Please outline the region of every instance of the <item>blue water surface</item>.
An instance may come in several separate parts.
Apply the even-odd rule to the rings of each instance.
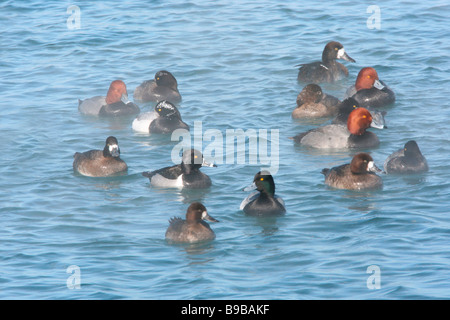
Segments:
[[[450,191],[449,140],[450,4],[446,1],[377,1],[380,21],[367,3],[341,0],[322,2],[288,1],[119,1],[0,1],[1,58],[0,177],[0,299],[419,299],[450,299]],[[382,175],[384,186],[380,191],[356,192],[329,189],[324,183],[321,169],[349,162],[354,150],[315,151],[297,147],[288,137],[322,124],[318,121],[295,121],[290,117],[302,85],[297,82],[298,64],[318,60],[327,41],[339,40],[356,63],[344,62],[350,73],[348,79],[322,86],[323,90],[341,99],[362,67],[375,66],[379,75],[396,93],[396,103],[386,109],[387,130],[376,130],[382,144],[369,151],[379,167],[389,155],[411,139],[416,139],[431,168],[428,173],[406,177]],[[153,188],[140,172],[172,165],[171,152],[178,141],[136,133],[131,129],[132,118],[109,120],[83,116],[77,111],[78,100],[105,94],[111,81],[120,78],[127,84],[130,100],[136,87],[164,68],[176,76],[183,99],[179,107],[184,121],[204,134],[209,128],[223,134],[223,161],[217,157],[218,167],[201,169],[214,181],[210,190],[186,191]],[[243,191],[263,165],[233,157],[238,151],[225,147],[226,129],[267,130],[270,150],[271,132],[279,133],[278,172],[274,175],[277,193],[286,201],[287,214],[282,217],[267,219],[246,216],[238,207],[248,193]],[[198,245],[169,245],[164,238],[170,216],[182,216],[192,201],[202,201],[219,223],[210,224],[217,236],[214,241]],[[118,137],[123,159],[129,164],[128,175],[110,178],[87,178],[72,172],[73,152],[102,148],[109,134]],[[143,113],[153,108],[153,103],[138,103]],[[212,142],[204,139],[202,150]]]

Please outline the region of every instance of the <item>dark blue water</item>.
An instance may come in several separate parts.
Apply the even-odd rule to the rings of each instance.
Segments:
[[[449,103],[450,39],[448,19],[450,12],[448,1],[414,2],[377,2],[381,19],[375,28],[366,4],[338,0],[324,3],[249,1],[178,1],[122,2],[4,1],[0,3],[1,56],[0,181],[0,299],[450,299],[450,228]],[[396,92],[396,104],[387,109],[387,130],[376,131],[382,145],[369,151],[378,165],[408,140],[416,139],[431,168],[423,175],[404,177],[383,175],[384,190],[368,192],[339,191],[326,188],[320,170],[350,161],[353,151],[310,151],[294,146],[289,137],[321,123],[294,121],[290,116],[302,86],[297,83],[297,64],[318,60],[325,44],[332,40],[340,41],[357,63],[348,64],[350,78],[323,87],[324,91],[341,98],[362,67],[375,66],[381,79]],[[210,129],[223,134],[223,157],[217,168],[202,169],[214,182],[210,190],[192,192],[152,188],[140,172],[172,164],[170,154],[177,142],[132,131],[130,118],[111,120],[83,117],[77,110],[78,100],[105,94],[113,79],[125,80],[130,95],[141,82],[152,78],[162,68],[175,74],[183,100],[179,107],[184,121],[193,126],[195,121],[201,122],[200,136]],[[245,216],[238,207],[248,193],[242,191],[262,165],[248,159],[225,161],[237,151],[225,147],[226,129],[263,130],[279,134],[278,170],[275,175],[276,191],[286,201],[287,215],[272,220]],[[219,223],[212,224],[217,240],[202,245],[174,246],[165,242],[164,235],[170,216],[183,216],[190,202],[201,200]],[[76,175],[72,171],[73,152],[101,148],[109,134],[118,137],[123,159],[129,164],[129,175],[112,178],[89,178]],[[79,25],[67,10],[73,3],[79,7]],[[152,109],[152,103],[139,104],[143,112]],[[202,150],[212,143],[204,138]]]

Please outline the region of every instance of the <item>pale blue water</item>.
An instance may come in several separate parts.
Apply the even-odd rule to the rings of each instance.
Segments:
[[[146,4],[135,1],[106,2],[88,1],[1,1],[0,6],[1,142],[0,299],[417,299],[450,298],[450,262],[449,103],[450,4],[446,1],[375,2],[381,10],[381,29],[369,29],[366,22],[372,14],[366,12],[368,4],[339,0],[326,3],[295,1],[150,1]],[[287,215],[276,219],[249,218],[239,211],[239,204],[248,194],[241,189],[249,184],[261,165],[231,163],[203,169],[214,180],[212,189],[202,192],[153,189],[140,172],[170,165],[170,153],[176,142],[133,133],[130,118],[114,121],[83,117],[77,111],[77,100],[105,94],[111,81],[118,78],[125,80],[131,98],[135,87],[164,68],[176,75],[183,100],[179,109],[188,125],[202,120],[203,130],[216,129],[225,134],[225,129],[279,129],[279,170],[275,177],[277,192],[286,201]],[[383,80],[396,92],[397,102],[387,110],[387,130],[377,131],[382,145],[370,152],[380,167],[387,156],[409,140],[415,138],[428,160],[430,172],[413,177],[383,176],[384,190],[373,192],[352,192],[326,189],[320,169],[348,162],[354,151],[312,152],[294,146],[289,137],[319,124],[293,121],[290,115],[301,87],[297,82],[297,64],[319,60],[324,45],[331,40],[341,41],[356,64],[347,63],[351,77],[333,85],[323,85],[324,91],[341,98],[361,67],[374,66]],[[201,200],[219,223],[211,224],[218,238],[211,243],[194,246],[171,246],[163,238],[170,216],[183,216],[189,202]],[[72,174],[72,153],[102,147],[108,135],[116,136],[129,169],[128,176],[112,178],[87,178]],[[68,289],[66,268],[72,265],[80,267],[80,289]],[[81,11],[80,29],[69,29],[67,8],[74,3]],[[369,289],[367,268],[372,265],[380,267],[379,289]],[[153,105],[139,104],[144,112]]]

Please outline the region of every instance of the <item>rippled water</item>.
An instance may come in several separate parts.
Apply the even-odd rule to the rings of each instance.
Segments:
[[[145,4],[132,1],[113,2],[7,1],[0,2],[1,49],[1,166],[0,299],[413,299],[450,298],[449,137],[449,21],[450,7],[447,1],[394,3],[385,1],[374,2],[381,10],[380,29],[369,29],[367,5],[341,0],[325,3],[249,1],[151,1]],[[238,210],[241,200],[248,194],[241,189],[250,183],[260,164],[222,162],[217,168],[204,168],[214,182],[211,190],[191,192],[152,188],[140,172],[168,165],[175,142],[132,132],[131,117],[114,121],[85,117],[78,113],[76,100],[105,94],[112,79],[124,79],[131,98],[134,88],[163,68],[176,75],[183,100],[179,109],[186,123],[202,122],[202,134],[208,129],[279,130],[279,169],[275,177],[278,194],[286,201],[287,215],[272,220],[248,217]],[[293,121],[290,115],[301,87],[297,82],[297,64],[319,60],[324,45],[331,40],[341,41],[356,64],[347,63],[351,77],[338,83],[322,86],[324,91],[341,98],[361,67],[374,66],[383,80],[396,92],[397,100],[386,115],[388,130],[377,131],[382,145],[370,152],[380,167],[386,157],[410,139],[416,140],[427,158],[431,171],[416,177],[383,176],[384,190],[372,192],[353,192],[328,189],[324,184],[320,169],[348,162],[354,151],[317,152],[295,147],[289,137],[321,123]],[[190,201],[201,200],[219,223],[211,224],[217,236],[214,242],[192,246],[168,245],[163,238],[170,216],[183,215]],[[129,166],[128,175],[114,178],[85,178],[72,173],[73,152],[101,148],[108,135],[117,136],[123,157]],[[75,3],[80,9],[80,29],[70,29],[68,7]],[[78,273],[67,273],[69,265],[79,267],[80,289],[70,289],[67,280]],[[379,275],[379,289],[369,289],[368,280]],[[368,266],[377,266],[381,273],[368,273]],[[151,109],[152,104],[139,104],[143,112]]]

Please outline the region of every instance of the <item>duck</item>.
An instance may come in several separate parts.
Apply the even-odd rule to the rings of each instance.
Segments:
[[[158,102],[153,111],[146,112],[141,114],[133,120],[132,125],[132,129],[135,131],[144,133],[171,134],[174,130],[179,129],[190,130],[189,126],[181,119],[181,115],[177,107],[168,101],[165,100]]]
[[[340,124],[330,124],[315,128],[292,137],[289,139],[293,139],[295,143],[305,146],[322,149],[365,148],[377,147],[380,143],[378,137],[372,132],[366,130],[370,127],[381,129],[384,127],[372,121],[372,115],[367,109],[359,107],[351,111],[348,117],[346,125]]]
[[[156,73],[153,79],[142,82],[135,90],[133,96],[136,101],[149,102],[158,102],[164,100],[170,101],[171,103],[176,104],[180,103],[182,99],[181,95],[178,90],[178,84],[176,79],[171,72],[165,70],[161,70]]]
[[[361,107],[369,108],[378,108],[390,105],[395,102],[395,93],[381,80],[379,78],[377,71],[372,67],[364,67],[359,72],[354,85],[348,88],[346,93],[346,97],[352,97],[358,102]]]
[[[292,114],[292,118],[298,119],[301,118],[316,118],[325,117],[329,116],[336,115],[337,111],[336,107],[340,102],[338,98],[326,94],[322,91],[321,87],[317,84],[307,84],[297,96],[297,107],[293,110]]]
[[[336,117],[332,120],[331,124],[346,124],[348,119],[349,114],[355,109],[360,108],[359,104],[354,98],[351,97],[344,99],[341,103],[336,106],[337,112]],[[378,110],[370,108],[366,108],[372,116],[372,121],[375,127],[383,128],[387,128],[386,123],[385,116],[387,112],[383,110],[383,111]]]
[[[338,189],[356,190],[379,189],[383,186],[382,178],[375,173],[382,171],[374,164],[373,158],[367,153],[359,153],[354,155],[350,163],[331,168],[326,168],[321,171],[325,178],[325,184],[331,187]]]
[[[212,222],[220,222],[209,215],[205,206],[199,202],[194,202],[188,206],[185,220],[179,217],[174,217],[169,220],[169,226],[165,234],[165,239],[170,243],[195,243],[214,240],[216,236],[214,232],[205,220]]]
[[[143,176],[149,178],[150,184],[155,187],[170,188],[187,188],[194,189],[209,188],[212,184],[210,177],[200,171],[200,167],[217,167],[217,165],[206,162],[201,152],[195,149],[188,149],[183,152],[181,163],[173,166],[166,167],[153,171],[147,171],[142,173]]]
[[[112,116],[116,117],[118,116],[139,114],[140,108],[128,99],[126,84],[121,80],[113,80],[111,83],[106,96],[97,96],[83,100],[79,100],[78,110],[81,114],[96,116]]]
[[[325,83],[323,82],[331,83],[342,79],[348,76],[349,73],[347,68],[342,64],[336,61],[338,59],[342,59],[349,62],[355,62],[355,60],[348,55],[340,42],[332,41],[327,43],[322,54],[322,61],[319,61],[300,65],[297,81],[301,82],[312,83]]]
[[[244,191],[256,190],[258,191],[252,193],[241,202],[240,206],[240,210],[244,211],[247,214],[253,216],[270,216],[281,215],[286,212],[284,200],[282,198],[275,194],[275,185],[273,177],[269,171],[258,171],[254,177],[252,184],[244,189]]]
[[[404,147],[391,154],[384,162],[384,171],[388,174],[410,174],[427,172],[429,169],[428,164],[426,159],[421,152],[419,146],[415,140],[410,140],[405,143]]]
[[[120,157],[120,150],[117,139],[113,136],[109,136],[106,140],[105,146],[103,150],[91,150],[81,153],[77,151],[74,155],[73,167],[74,171],[82,175],[92,177],[104,177],[126,173],[128,168],[127,164]]]

